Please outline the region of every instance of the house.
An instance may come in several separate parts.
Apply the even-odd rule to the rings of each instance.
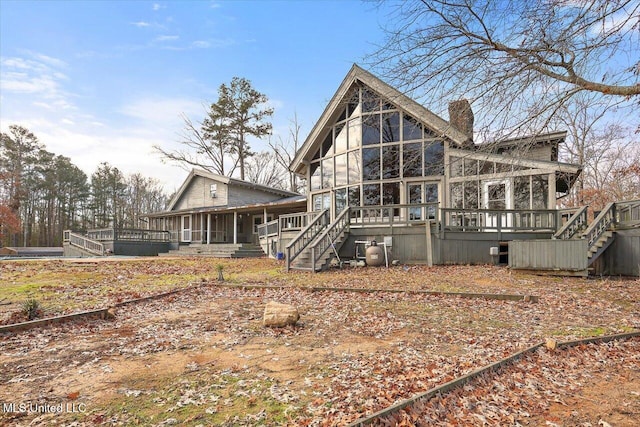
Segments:
[[[148,224],[148,229],[104,229],[90,230],[84,235],[67,230],[63,237],[65,256],[98,256],[111,255],[152,256],[161,254],[182,255],[206,255],[220,257],[236,257],[265,256],[265,251],[272,256],[276,257],[276,247],[262,249],[258,244],[258,226],[273,220],[285,220],[288,214],[296,215],[306,210],[306,197],[296,193],[215,174],[194,168],[173,197],[165,211],[145,214]]]
[[[577,210],[557,210],[555,201],[567,194],[581,171],[581,165],[558,162],[558,146],[564,142],[566,132],[553,132],[499,141],[489,144],[473,144],[473,113],[466,99],[449,103],[449,122],[443,119],[355,64],[345,77],[296,155],[290,168],[306,180],[307,212],[313,215],[305,228],[295,233],[273,230],[271,237],[278,240],[278,250],[286,253],[287,268],[316,271],[327,267],[332,258],[347,259],[360,257],[365,246],[374,240],[384,243],[388,255],[403,262],[425,262],[430,264],[507,262],[510,241],[552,240],[565,223],[578,221]],[[587,251],[581,253],[580,271],[586,271]]]
[[[168,231],[174,250],[182,249],[181,253],[207,253],[221,255],[225,252],[237,255],[248,255],[257,249],[258,239],[258,226],[277,219],[282,215],[306,211],[306,197],[296,193],[210,173],[203,170],[193,169],[170,202],[166,211],[148,214],[149,229]],[[260,249],[255,255],[264,255]],[[188,245],[192,250],[185,250]]]

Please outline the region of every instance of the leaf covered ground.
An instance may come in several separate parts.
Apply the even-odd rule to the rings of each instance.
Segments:
[[[550,337],[559,341],[640,330],[640,280],[628,279],[582,279],[531,276],[492,266],[408,266],[337,270],[319,274],[283,273],[282,264],[272,260],[152,259],[95,261],[7,261],[0,264],[0,319],[6,323],[18,317],[21,300],[37,298],[46,316],[108,306],[124,300],[180,288],[186,290],[161,299],[120,307],[114,320],[84,320],[0,336],[0,403],[48,402],[81,405],[82,411],[55,413],[40,411],[0,411],[0,425],[47,425],[76,423],[90,425],[343,425],[498,360]],[[624,342],[585,346],[561,351],[540,350],[501,373],[493,374],[454,392],[416,405],[397,417],[379,421],[391,425],[586,425],[634,425],[640,415],[640,341],[634,339]],[[266,329],[261,324],[264,307],[269,300],[297,305],[302,317],[294,328]],[[523,294],[540,296],[539,303],[458,298],[450,296],[384,292],[387,289]],[[216,287],[217,265],[223,265],[226,284],[283,286],[283,289],[229,288]],[[311,291],[308,287],[380,289],[370,294],[347,291]]]

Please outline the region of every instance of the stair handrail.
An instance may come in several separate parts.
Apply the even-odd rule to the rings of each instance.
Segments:
[[[333,245],[337,238],[344,230],[348,228],[350,224],[349,207],[346,207],[338,216],[320,235],[311,245],[311,262],[312,271],[316,272],[316,264],[329,248]]]
[[[321,212],[286,245],[286,271],[289,271],[292,262],[297,257],[306,249],[324,229],[329,222],[329,209],[326,209]]]
[[[66,240],[71,246],[75,246],[95,255],[104,256],[105,252],[104,246],[101,242],[94,240],[88,238],[82,235],[67,230],[64,233],[65,242]]]
[[[632,223],[640,223],[640,198],[639,200],[635,200],[619,202],[616,202],[616,222],[619,223],[629,222]]]
[[[615,223],[615,209],[616,205],[615,202],[610,202],[605,207],[588,227],[582,235],[587,240],[587,244],[589,249],[596,243],[602,234],[609,229],[611,225]]]
[[[588,206],[583,206],[571,216],[567,222],[553,235],[553,239],[557,239],[566,240],[570,239],[580,231],[587,225],[588,221],[587,214]]]

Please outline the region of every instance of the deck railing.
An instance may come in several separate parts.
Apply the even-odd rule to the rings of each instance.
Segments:
[[[324,255],[335,243],[339,236],[349,228],[350,223],[349,206],[341,212],[333,223],[323,231],[317,239],[312,243],[311,250],[311,263],[312,271],[315,272],[317,263]],[[338,250],[334,246],[334,250]]]
[[[87,232],[87,238],[98,241],[137,241],[160,242],[169,242],[171,237],[169,231],[163,231],[140,229],[120,229],[107,228],[103,229],[92,229]]]
[[[299,234],[286,245],[286,270],[289,270],[292,262],[308,245],[312,243],[315,238],[326,228],[330,221],[329,209],[325,209],[310,222],[305,228],[301,230]]]
[[[462,209],[442,208],[442,229],[445,231],[478,231],[485,232],[520,231],[551,232],[555,233],[557,229],[557,210],[502,210],[480,209]]]
[[[425,203],[421,204],[404,204],[377,206],[357,206],[349,207],[349,218],[351,227],[361,227],[387,225],[391,226],[398,225],[406,225],[419,223],[423,223],[427,220],[438,220],[439,212],[438,203]]]
[[[104,245],[100,242],[89,238],[79,234],[77,234],[69,230],[65,230],[63,233],[63,238],[64,242],[69,243],[69,245],[77,247],[81,249],[92,254],[100,256],[104,256],[105,252]]]
[[[640,200],[635,200],[631,201],[621,202],[616,203],[616,223],[631,223],[640,224]]]
[[[610,201],[594,220],[583,234],[583,237],[587,239],[588,244],[588,248],[591,248],[598,240],[602,234],[610,228],[616,219],[616,203]]]
[[[279,221],[278,219],[271,221],[264,224],[257,225],[257,232],[259,239],[264,239],[268,237],[277,236],[279,233],[278,226],[279,228]]]
[[[320,212],[302,212],[292,214],[282,215],[279,217],[280,231],[297,231],[301,230],[307,226]]]
[[[560,229],[554,234],[553,239],[569,240],[586,228],[588,223],[587,212],[588,206],[584,206],[578,209],[564,210],[559,211],[559,216],[560,221],[563,216],[564,212],[572,211],[573,213]]]

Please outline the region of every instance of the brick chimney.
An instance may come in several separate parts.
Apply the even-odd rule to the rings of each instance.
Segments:
[[[474,115],[469,101],[465,99],[458,100],[450,102],[448,107],[449,113],[449,121],[451,125],[465,134],[468,138],[468,142],[473,142],[473,137]]]

